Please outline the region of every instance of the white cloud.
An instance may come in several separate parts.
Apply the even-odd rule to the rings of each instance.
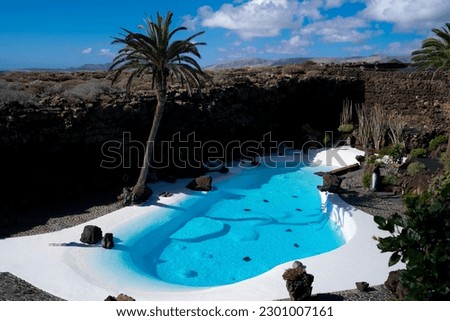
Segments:
[[[101,56],[114,57],[115,55],[116,54],[112,53],[110,49],[100,49],[99,54]]]
[[[92,48],[87,48],[83,50],[82,53],[83,54],[88,54],[92,53],[93,49],[92,51]]]
[[[235,47],[221,47],[217,49],[217,51],[220,55],[219,61],[226,61],[251,57],[260,54],[259,49],[253,46],[240,46],[232,45]]]
[[[424,32],[432,28],[440,27],[447,21],[450,14],[450,6],[448,0],[369,0],[366,4],[366,8],[362,14],[369,19],[386,22],[394,24],[396,29],[400,31],[409,31],[416,30]]]
[[[341,17],[339,16],[332,19],[320,21],[309,24],[300,30],[300,34],[307,36],[320,36],[324,42],[332,43],[343,42],[360,42],[369,38],[375,33],[368,29],[369,25],[365,20],[357,17]]]
[[[403,42],[393,42],[388,44],[386,49],[384,51],[385,54],[392,55],[408,55],[408,56],[414,51],[421,48],[422,39],[415,39],[415,40]]]
[[[303,21],[303,18],[307,16],[313,19],[319,19],[321,16],[319,11],[322,1],[316,0],[301,2],[293,0],[251,0],[244,3],[239,3],[235,5],[229,4],[223,4],[219,10],[214,12],[212,8],[208,6],[201,7],[198,11],[202,26],[207,27],[218,27],[227,29],[235,32],[243,39],[247,40],[256,37],[273,37],[277,36],[285,29],[294,29],[300,27]]]
[[[325,4],[324,7],[328,9],[329,8],[337,8],[342,6],[345,1],[346,0],[325,0]]]
[[[370,52],[374,49],[372,46],[368,45],[365,45],[361,46],[355,46],[343,48],[344,51],[349,52],[353,55],[359,55],[365,52]]]
[[[285,40],[281,40],[280,45],[273,47],[268,48],[265,50],[269,53],[284,54],[303,54],[306,52],[305,48],[309,46],[311,43],[309,40],[301,38],[299,35],[295,35],[290,38],[291,39]]]
[[[190,30],[196,30],[198,23],[198,17],[193,17],[189,15],[183,16],[183,21],[182,25]]]

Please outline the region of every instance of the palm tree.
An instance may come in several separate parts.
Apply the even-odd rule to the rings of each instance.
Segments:
[[[433,78],[437,71],[447,68],[450,68],[450,21],[441,29],[432,29],[433,33],[439,38],[427,38],[422,43],[422,49],[412,52],[412,58],[413,64],[418,66],[420,68],[436,68],[432,78]],[[449,127],[447,153],[450,153],[450,129]]]
[[[412,58],[413,64],[421,68],[436,68],[436,72],[437,71],[444,68],[450,68],[450,23],[446,23],[445,27],[441,29],[432,29],[433,33],[438,37],[436,38],[433,37],[425,39],[422,43],[422,49],[414,51],[412,54]]]
[[[127,91],[129,91],[133,80],[147,74],[151,74],[152,88],[156,90],[157,104],[154,114],[152,125],[146,145],[144,158],[139,177],[132,190],[131,201],[136,202],[142,201],[147,190],[146,181],[153,152],[155,140],[165,107],[167,99],[167,82],[169,77],[179,80],[186,87],[191,94],[191,85],[199,86],[201,78],[208,77],[202,70],[194,57],[201,58],[197,46],[206,44],[202,42],[195,43],[191,40],[205,32],[201,31],[183,40],[171,40],[176,33],[188,29],[184,27],[178,27],[170,32],[170,26],[172,22],[173,13],[169,11],[165,17],[160,16],[158,12],[156,23],[149,18],[144,19],[145,25],[137,26],[142,32],[135,33],[123,28],[124,33],[121,38],[114,36],[112,44],[123,44],[124,46],[114,59],[109,71],[115,73],[112,82],[116,82],[123,71],[130,71],[127,83]]]

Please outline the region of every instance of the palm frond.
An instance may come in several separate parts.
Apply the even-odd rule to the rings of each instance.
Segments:
[[[436,69],[436,71],[446,68],[450,68],[450,23],[446,23],[445,27],[441,29],[432,29],[432,32],[437,36],[435,37],[425,39],[422,43],[422,48],[418,50],[413,51],[411,58],[414,65],[420,68],[431,68]]]
[[[170,31],[173,14],[169,11],[165,17],[162,16],[157,13],[156,22],[149,18],[144,19],[144,24],[138,26],[139,32],[133,32],[125,28],[121,28],[123,33],[118,37],[113,38],[112,44],[119,44],[125,46],[118,53],[108,71],[115,72],[113,79],[114,83],[125,70],[131,70],[130,78],[127,83],[127,90],[129,90],[134,79],[141,77],[146,73],[152,73],[152,89],[156,82],[159,82],[158,86],[165,85],[167,81],[167,77],[178,79],[182,85],[187,86],[190,92],[191,85],[200,85],[200,78],[209,79],[208,75],[203,72],[195,57],[201,58],[198,47],[207,44],[203,42],[193,42],[194,39],[204,33],[203,31],[194,34],[183,40],[170,40],[179,32],[187,30],[187,27],[179,27]]]

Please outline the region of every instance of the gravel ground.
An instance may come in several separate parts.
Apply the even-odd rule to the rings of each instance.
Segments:
[[[116,190],[111,192],[99,193],[78,201],[61,204],[29,210],[22,213],[16,214],[2,215],[0,218],[0,238],[35,235],[52,232],[78,225],[112,212],[122,207],[121,203],[116,200],[119,194]]]
[[[38,209],[19,215],[7,217],[0,224],[0,238],[21,236],[52,232],[77,225],[101,216],[120,208],[121,204],[115,200],[116,193],[106,193],[93,196],[82,201],[45,208]],[[362,169],[342,176],[344,179],[342,185],[343,190],[340,197],[350,204],[372,215],[380,215],[386,217],[396,212],[403,213],[404,209],[401,198],[390,193],[372,193],[365,190],[361,185]],[[63,300],[39,289],[19,278],[7,272],[1,272],[0,277],[0,301],[48,301]],[[382,285],[371,286],[366,293],[355,289],[332,293],[323,293],[314,295],[312,300],[319,301],[376,301],[395,300],[394,295]]]
[[[396,213],[403,214],[405,211],[405,207],[400,196],[394,194],[390,192],[371,192],[365,189],[362,185],[362,181],[363,169],[362,169],[340,176],[344,179],[341,185],[343,191],[339,195],[343,200],[357,208],[369,214],[379,216],[388,217]]]

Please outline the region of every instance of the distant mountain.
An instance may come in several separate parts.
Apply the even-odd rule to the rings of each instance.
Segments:
[[[104,71],[108,70],[111,65],[111,63],[107,63],[103,64],[85,64],[81,66],[77,67],[61,68],[32,68],[18,69],[18,71],[22,71],[41,72],[69,72],[90,71]]]
[[[85,64],[81,66],[77,67],[73,67],[66,69],[69,71],[105,71],[109,69],[109,67],[113,64],[109,63],[104,63],[106,64]]]
[[[245,67],[255,67],[268,66],[272,65],[274,60],[258,58],[245,58],[243,59],[235,60],[208,66],[204,68],[207,69],[233,69]]]
[[[371,56],[343,57],[318,58],[308,57],[287,58],[279,59],[272,59],[250,58],[235,60],[208,66],[204,69],[214,70],[223,69],[232,69],[248,67],[277,66],[281,66],[291,64],[300,64],[309,61],[313,61],[317,63],[324,63],[328,64],[333,63],[337,64],[350,63],[360,63],[364,62],[371,63],[386,63],[395,61],[396,62],[409,63],[411,59],[407,56],[393,56],[373,55]]]

